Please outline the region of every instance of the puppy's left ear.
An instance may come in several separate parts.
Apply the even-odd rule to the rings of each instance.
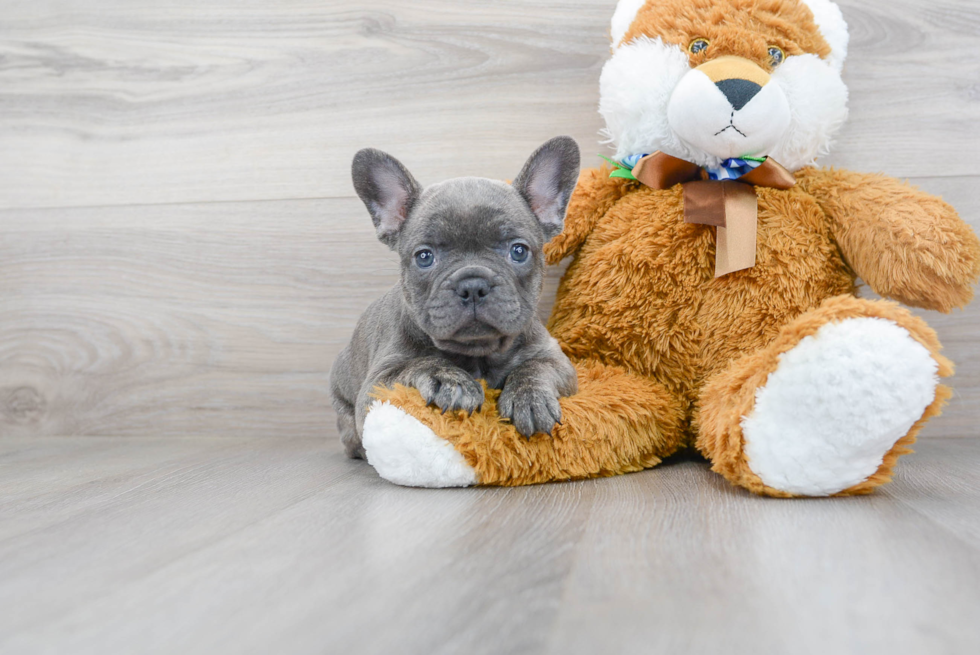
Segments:
[[[570,136],[560,136],[547,141],[532,154],[515,180],[513,186],[527,203],[540,222],[548,240],[562,232],[567,207],[578,178],[580,163],[580,152],[577,143]]]

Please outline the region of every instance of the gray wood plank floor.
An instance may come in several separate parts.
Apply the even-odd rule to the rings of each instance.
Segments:
[[[584,653],[759,653],[763,654],[976,653],[980,643],[980,439],[931,439],[904,461],[894,484],[874,496],[856,499],[783,501],[757,498],[731,487],[699,461],[681,460],[651,471],[612,479],[513,489],[421,490],[396,487],[380,480],[367,465],[345,460],[335,442],[320,439],[12,438],[0,441],[0,652],[7,653]]]

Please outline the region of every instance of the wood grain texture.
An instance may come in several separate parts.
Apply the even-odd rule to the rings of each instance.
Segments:
[[[357,199],[37,211],[6,218],[8,228],[0,239],[0,309],[0,432],[9,434],[317,435],[329,427],[327,373],[361,311],[394,282],[395,266],[390,253],[375,240],[369,219]]]
[[[511,178],[534,146],[559,131],[576,135],[585,153],[598,152],[597,77],[607,54],[606,31],[614,0],[462,2],[228,2],[135,4],[127,0],[0,2],[0,436],[82,435],[298,437],[324,435],[332,428],[326,380],[330,364],[364,308],[396,280],[395,258],[376,242],[348,178],[349,159],[357,148],[372,144],[396,152],[425,183],[461,173]],[[950,200],[975,228],[980,228],[980,168],[971,153],[980,147],[980,56],[980,8],[967,0],[921,3],[910,0],[850,0],[841,3],[852,30],[852,47],[846,75],[851,87],[851,118],[828,163],[903,175]],[[980,305],[946,316],[925,313],[959,365],[953,402],[942,418],[929,424],[925,436],[980,436]],[[550,271],[540,312],[547,316],[560,270]]]
[[[201,3],[51,0],[44,2],[5,2],[0,32],[0,208],[334,197],[351,195],[347,166],[354,151],[368,145],[389,149],[410,162],[422,182],[436,181],[450,172],[508,178],[516,174],[515,164],[534,146],[560,131],[577,137],[588,152],[598,152],[597,78],[608,53],[607,31],[615,0],[565,0],[561,2],[427,0],[408,3],[393,0],[271,3],[216,0]],[[980,150],[980,56],[980,7],[972,0],[841,0],[853,35],[845,77],[851,88],[851,117],[828,163],[901,176],[980,175],[980,160],[962,153]]]
[[[886,492],[863,498],[786,501],[752,497],[709,472],[704,462],[682,460],[652,471],[611,479],[510,489],[419,490],[396,487],[380,480],[366,464],[345,460],[335,439],[134,439],[93,437],[0,440],[0,653],[187,653],[583,653],[877,654],[972,653],[980,649],[980,470],[965,463],[980,455],[980,439],[935,439],[922,444]]]
[[[360,313],[397,280],[397,258],[376,240],[368,217],[358,199],[317,200],[0,211],[0,347],[0,435],[259,436],[314,436],[326,434],[333,426],[326,375]],[[937,330],[960,373],[952,380],[956,395],[946,413],[927,427],[926,436],[980,436],[980,303],[949,315],[921,313]],[[973,178],[924,178],[918,183],[958,205],[980,230],[980,203]],[[561,268],[551,268],[539,313],[548,316]]]

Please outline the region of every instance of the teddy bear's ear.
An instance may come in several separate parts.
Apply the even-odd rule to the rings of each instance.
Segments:
[[[550,239],[562,232],[567,207],[577,182],[580,165],[580,152],[577,143],[570,136],[560,136],[552,139],[542,145],[532,154],[515,180],[513,186],[528,205],[543,227],[546,239]]]
[[[830,46],[832,51],[827,60],[832,67],[840,73],[846,58],[849,39],[848,28],[841,11],[837,4],[829,0],[803,0],[804,4],[810,9],[821,34]]]
[[[611,34],[612,44],[615,49],[618,46],[628,30],[640,9],[645,4],[647,0],[619,0],[611,21]]]
[[[372,218],[379,240],[393,248],[402,227],[421,190],[420,186],[406,168],[395,158],[380,150],[365,148],[356,154],[352,163],[352,177],[355,190],[367,208]]]

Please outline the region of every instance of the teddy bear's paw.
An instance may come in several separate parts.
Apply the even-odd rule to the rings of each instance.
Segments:
[[[863,482],[875,473],[886,454],[914,425],[937,396],[938,366],[928,350],[896,323],[882,318],[853,318],[825,325],[780,356],[778,367],[757,391],[753,412],[742,419],[744,450],[749,468],[769,487],[790,493],[809,496],[831,495]]]
[[[439,437],[428,427],[401,409],[387,402],[375,401],[366,416],[362,436],[362,442],[368,462],[374,467],[381,477],[393,483],[405,486],[438,488],[471,486],[478,482],[475,471],[449,442]]]

